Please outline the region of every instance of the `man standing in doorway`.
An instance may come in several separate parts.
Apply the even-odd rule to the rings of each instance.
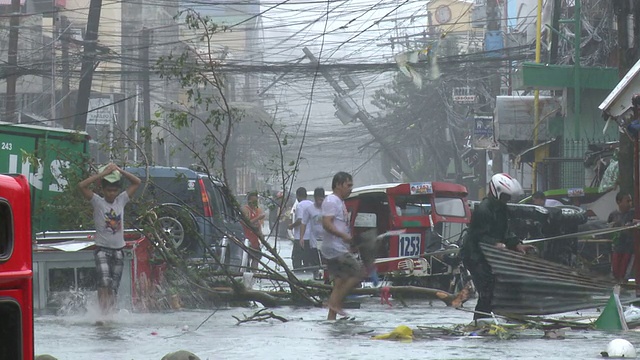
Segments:
[[[351,289],[357,285],[365,275],[364,268],[354,252],[352,235],[349,228],[350,220],[344,201],[351,193],[353,186],[353,180],[351,175],[345,172],[339,172],[333,176],[332,189],[333,193],[326,197],[322,204],[323,227],[325,231],[321,252],[327,260],[327,268],[333,279],[333,288],[328,303],[329,310],[327,320],[335,320],[338,313],[342,316],[346,315],[342,309],[344,299]]]

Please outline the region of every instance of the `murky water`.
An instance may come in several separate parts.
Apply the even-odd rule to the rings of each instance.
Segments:
[[[252,314],[260,308],[226,308],[208,311],[180,311],[168,313],[118,313],[104,326],[95,326],[97,317],[91,313],[81,316],[37,316],[35,320],[35,342],[36,354],[49,353],[61,360],[86,359],[160,360],[166,353],[182,349],[192,351],[202,359],[363,359],[540,359],[597,359],[610,340],[622,337],[640,348],[640,332],[610,333],[595,331],[567,331],[565,340],[542,340],[543,331],[527,330],[518,339],[502,340],[464,336],[421,337],[409,343],[390,341],[372,340],[371,336],[389,332],[399,325],[406,325],[417,330],[419,326],[444,327],[470,323],[472,317],[470,313],[446,307],[442,302],[413,300],[403,303],[392,300],[393,306],[383,305],[378,298],[360,298],[362,308],[349,311],[354,320],[327,322],[325,309],[281,307],[268,310],[289,320],[285,323],[275,320],[238,324],[234,317],[243,318]],[[290,254],[289,244],[282,242],[282,255]],[[575,315],[597,316],[596,311],[585,311]],[[472,300],[465,307],[472,310],[476,302]]]
[[[256,309],[244,308],[220,309],[202,324],[214,311],[185,311],[161,314],[119,314],[102,328],[94,325],[95,318],[90,316],[72,317],[41,316],[36,318],[35,328],[36,354],[49,353],[61,359],[133,359],[138,360],[161,359],[164,354],[181,349],[188,349],[204,359],[358,359],[365,358],[398,359],[597,359],[610,340],[621,337],[630,341],[636,346],[640,345],[640,333],[631,331],[624,333],[606,333],[595,331],[567,331],[565,340],[544,340],[541,331],[527,330],[520,339],[506,340],[460,336],[433,338],[421,338],[410,343],[376,340],[372,340],[371,336],[388,332],[399,325],[406,325],[414,329],[423,326],[435,327],[470,323],[470,314],[435,303],[431,306],[425,301],[411,301],[406,308],[395,302],[393,307],[381,304],[375,299],[365,299],[360,309],[350,310],[355,320],[331,322],[325,321],[326,310],[313,308],[293,308],[287,307],[271,309],[275,314],[290,319],[285,323],[274,320],[240,324],[232,316],[242,318],[253,313]]]

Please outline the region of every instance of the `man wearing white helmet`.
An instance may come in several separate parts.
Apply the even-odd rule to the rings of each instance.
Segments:
[[[467,234],[461,252],[464,265],[470,272],[478,294],[478,301],[475,309],[474,320],[491,316],[492,308],[492,301],[495,282],[491,267],[485,258],[480,247],[480,243],[490,244],[500,248],[506,248],[524,253],[528,250],[535,248],[531,245],[523,245],[520,240],[508,232],[508,214],[507,203],[513,198],[524,193],[518,181],[507,174],[502,173],[493,175],[489,184],[489,194],[481,203],[474,208]]]

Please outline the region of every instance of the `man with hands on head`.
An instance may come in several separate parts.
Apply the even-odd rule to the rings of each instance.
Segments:
[[[102,167],[99,172],[81,181],[78,185],[83,197],[91,202],[96,231],[95,238],[96,249],[94,254],[98,279],[98,299],[102,313],[106,315],[114,309],[116,302],[116,297],[124,265],[124,255],[123,250],[125,246],[124,235],[124,208],[139,187],[141,180],[134,175],[120,168],[114,162]],[[89,186],[97,180],[101,180],[102,196],[94,193]],[[131,182],[126,191],[122,191],[121,176]]]

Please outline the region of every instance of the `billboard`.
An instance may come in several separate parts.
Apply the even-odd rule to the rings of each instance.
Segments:
[[[31,189],[32,226],[34,231],[57,230],[57,211],[54,202],[68,186],[66,174],[70,171],[80,173],[84,165],[86,157],[88,144],[88,135],[83,132],[29,125],[5,123],[0,123],[0,173],[17,173],[22,174],[28,179]]]

